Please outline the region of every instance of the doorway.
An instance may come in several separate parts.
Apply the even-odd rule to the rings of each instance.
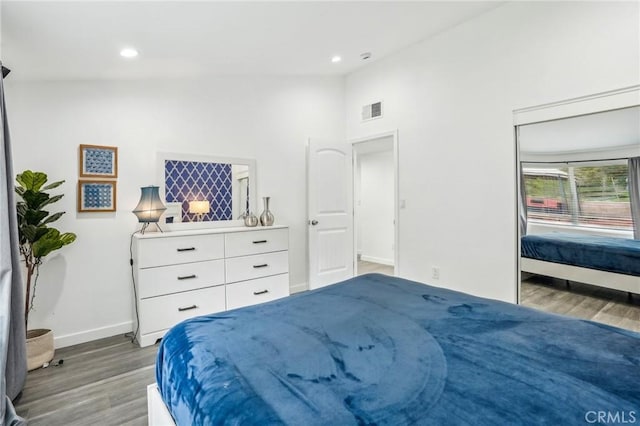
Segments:
[[[379,273],[389,275],[397,275],[397,154],[395,133],[353,141],[354,209],[354,275],[362,275],[368,273]]]

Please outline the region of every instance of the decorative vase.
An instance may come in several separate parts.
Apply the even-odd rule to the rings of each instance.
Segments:
[[[271,211],[270,212],[269,205],[270,197],[263,197],[264,205],[264,210],[260,216],[260,222],[262,226],[272,226],[274,222],[274,216]]]
[[[42,367],[53,359],[54,355],[54,346],[53,331],[46,329],[35,329],[33,330],[28,330],[27,335],[26,350],[27,348],[27,366],[29,371]]]
[[[252,213],[250,212],[244,215],[244,222],[245,226],[250,227],[255,227],[257,226],[259,221],[258,218]]]

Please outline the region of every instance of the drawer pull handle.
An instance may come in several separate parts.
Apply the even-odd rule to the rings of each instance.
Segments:
[[[267,240],[260,240],[256,241],[253,241],[253,244],[256,244],[267,243]]]
[[[194,247],[189,247],[187,248],[178,248],[177,251],[179,252],[194,251],[197,249]]]
[[[268,264],[262,264],[258,265],[253,265],[253,268],[263,268],[268,266]]]
[[[180,280],[193,279],[197,277],[195,274],[191,274],[193,275],[182,276],[178,276],[177,279]]]
[[[255,292],[252,293],[255,295],[259,295],[268,293],[268,290],[266,289],[261,291]]]
[[[198,307],[198,306],[194,304],[195,305],[190,305],[192,306],[178,308],[178,311],[182,312],[185,311],[195,309],[199,308]]]

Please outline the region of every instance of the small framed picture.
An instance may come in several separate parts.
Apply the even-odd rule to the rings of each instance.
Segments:
[[[78,212],[112,212],[116,210],[116,181],[111,181],[78,180],[78,198],[77,202]]]
[[[161,217],[160,221],[165,224],[182,223],[182,203],[178,202],[165,202],[166,208],[167,208]]]
[[[79,177],[112,178],[117,178],[118,168],[117,147],[89,145],[80,145],[79,168]]]

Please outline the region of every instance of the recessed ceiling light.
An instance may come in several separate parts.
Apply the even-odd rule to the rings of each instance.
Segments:
[[[341,61],[342,60],[340,56],[334,56],[331,58],[331,62],[333,63],[337,63]]]
[[[124,48],[120,51],[120,55],[125,58],[133,58],[138,56],[138,51],[134,48]]]

